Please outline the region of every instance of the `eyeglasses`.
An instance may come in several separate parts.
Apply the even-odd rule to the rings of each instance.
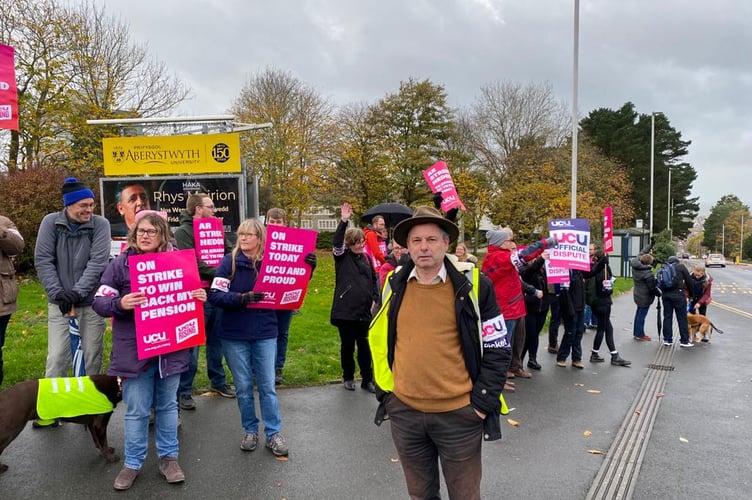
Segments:
[[[215,210],[215,205],[213,204],[211,205],[202,205],[203,207],[204,208],[212,210]]]
[[[251,233],[243,232],[239,232],[238,235],[238,237],[246,237],[257,236],[257,233]]]
[[[148,229],[138,228],[135,233],[139,236],[143,236],[148,235],[149,237],[153,237],[157,235],[160,231],[156,229]]]

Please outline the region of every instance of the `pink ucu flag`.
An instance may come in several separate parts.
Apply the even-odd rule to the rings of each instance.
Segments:
[[[482,339],[484,348],[509,348],[510,346],[509,340],[507,337],[507,331],[503,315],[499,315],[482,323]]]

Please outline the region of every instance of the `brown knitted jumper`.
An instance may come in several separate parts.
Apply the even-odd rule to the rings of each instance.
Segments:
[[[429,413],[453,411],[470,404],[471,381],[463,357],[455,313],[455,294],[451,281],[429,285],[421,284],[411,279],[407,284],[397,318],[397,335],[393,365],[394,393],[400,400],[414,409]]]

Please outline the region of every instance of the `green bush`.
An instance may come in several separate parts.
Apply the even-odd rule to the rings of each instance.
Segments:
[[[334,232],[322,231],[318,233],[317,241],[316,245],[316,249],[321,250],[331,250],[333,247],[333,238]]]
[[[62,197],[61,190],[66,174],[58,169],[43,167],[34,167],[25,170],[10,172],[0,177],[0,198],[2,202],[3,215],[7,216],[15,224],[25,240],[24,250],[15,258],[15,265],[18,272],[24,274],[33,272],[34,262],[34,249],[39,226],[43,217],[50,212],[62,210]]]

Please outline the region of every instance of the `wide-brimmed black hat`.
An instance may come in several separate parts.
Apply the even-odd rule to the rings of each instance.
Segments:
[[[454,223],[443,217],[437,209],[427,206],[419,206],[414,211],[412,217],[404,220],[395,227],[393,235],[394,240],[403,247],[407,247],[407,239],[409,231],[416,225],[427,224],[436,224],[449,235],[450,243],[456,241],[459,235],[459,229]]]

